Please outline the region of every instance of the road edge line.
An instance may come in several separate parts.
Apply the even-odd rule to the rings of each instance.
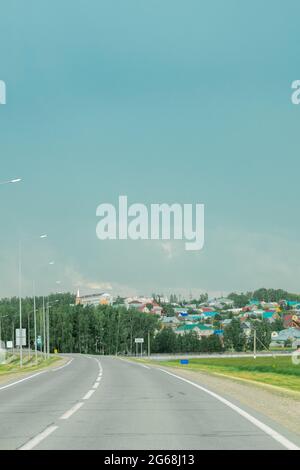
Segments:
[[[241,408],[216,393],[209,390],[204,387],[189,380],[172,373],[161,368],[157,369],[165,373],[189,384],[203,391],[216,399],[235,411],[250,422],[260,429],[272,438],[278,442],[284,447],[289,450],[300,450],[298,446],[282,435],[270,427]]]

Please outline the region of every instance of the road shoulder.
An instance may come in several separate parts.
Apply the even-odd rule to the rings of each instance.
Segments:
[[[168,367],[164,369],[185,378],[194,381],[194,382],[208,387],[213,391],[227,397],[232,398],[242,404],[266,416],[300,437],[300,395],[286,390],[281,390],[277,387],[268,386],[264,387],[261,383],[243,380],[218,374],[211,374],[195,371],[191,371]]]
[[[70,358],[66,357],[59,357],[56,361],[48,365],[42,365],[38,367],[33,368],[22,371],[15,371],[4,373],[0,375],[0,387],[8,384],[36,374],[37,373],[48,370],[54,370],[65,365],[69,362]]]
[[[154,368],[160,368],[192,381],[200,385],[208,387],[211,390],[229,399],[232,399],[245,406],[265,416],[300,437],[300,392],[296,392],[286,389],[255,381],[234,377],[219,373],[207,373],[202,371],[188,370],[184,370],[178,367],[164,366],[148,360],[145,361],[135,360],[137,362],[142,362]]]

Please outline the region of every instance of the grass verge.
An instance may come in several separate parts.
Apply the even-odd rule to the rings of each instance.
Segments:
[[[253,357],[245,358],[190,359],[189,364],[185,365],[180,364],[180,360],[158,361],[154,363],[163,366],[176,368],[184,370],[201,371],[208,373],[219,374],[234,378],[249,380],[278,387],[296,392],[300,392],[300,365],[296,365],[292,363],[291,357],[280,357],[257,357],[255,360]]]
[[[56,362],[62,358],[56,356],[52,356],[48,359],[43,359],[42,357],[38,357],[38,362],[36,365],[34,357],[29,358],[28,356],[24,356],[23,361],[23,368],[20,367],[20,360],[19,355],[11,355],[7,357],[7,362],[4,364],[0,364],[0,378],[9,375],[14,374],[34,371],[42,369],[48,367]]]

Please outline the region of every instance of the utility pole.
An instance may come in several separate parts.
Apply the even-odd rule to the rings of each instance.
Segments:
[[[120,323],[120,312],[119,310],[118,317],[118,322],[117,333],[116,346],[116,350],[115,354],[116,356],[118,355],[119,339]]]
[[[15,325],[13,320],[12,325],[12,332],[13,348],[13,354],[14,356],[15,348],[15,339],[14,335],[15,333]]]
[[[38,364],[37,349],[37,327],[36,310],[36,306],[35,289],[35,283],[33,280],[33,295],[34,313],[34,334],[35,352],[35,361],[36,365]]]
[[[254,329],[254,338],[253,336],[254,343],[253,348],[254,346],[253,352],[253,356],[255,360],[256,358],[256,329]]]
[[[50,354],[50,334],[49,317],[49,308],[50,310],[49,300],[47,303],[47,357],[49,360]]]
[[[28,314],[28,347],[29,361],[31,357],[30,337],[30,311]]]
[[[21,242],[19,242],[19,337],[20,363],[20,368],[22,368],[23,364],[23,358],[22,343],[23,339],[22,328],[22,303],[21,292],[22,274],[21,253]]]
[[[46,325],[45,308],[45,299],[43,295],[43,343],[44,359],[46,358]]]
[[[148,331],[148,357],[150,357],[151,352],[150,337],[150,331]]]
[[[9,315],[4,315],[4,316],[0,314],[0,350],[2,346],[2,320],[3,318],[7,318],[8,316]],[[5,340],[3,341],[4,347],[5,350]],[[5,334],[4,336],[6,336]]]

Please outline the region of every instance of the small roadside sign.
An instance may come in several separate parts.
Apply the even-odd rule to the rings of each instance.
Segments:
[[[144,343],[144,338],[135,338],[135,343]]]
[[[6,344],[6,348],[9,349],[13,349],[13,341],[7,341]]]
[[[18,346],[23,345],[21,346],[26,346],[26,329],[22,328],[21,331],[19,328],[17,329],[16,330],[15,336],[16,340],[16,345]]]
[[[187,359],[181,359],[180,362],[180,364],[189,364],[189,360]]]

